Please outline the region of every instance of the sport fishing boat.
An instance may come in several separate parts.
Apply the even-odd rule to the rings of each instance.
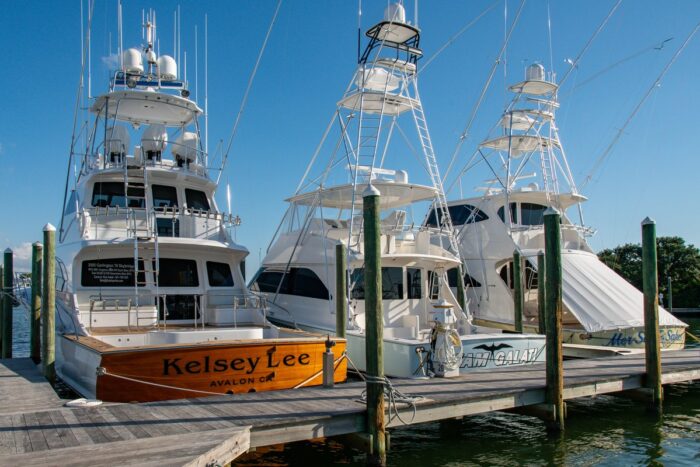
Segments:
[[[481,143],[465,167],[487,166],[490,171],[481,196],[449,202],[448,207],[456,232],[465,266],[465,282],[469,284],[467,293],[476,323],[513,330],[514,316],[514,288],[513,255],[517,249],[526,260],[523,267],[525,288],[524,329],[538,330],[537,295],[538,282],[537,254],[544,249],[543,213],[551,206],[561,213],[563,289],[563,325],[564,343],[635,349],[644,349],[643,294],[599,260],[586,241],[595,231],[584,224],[581,204],[587,199],[576,188],[560,138],[555,116],[559,103],[557,97],[558,88],[553,75],[547,76],[542,64],[527,66],[525,80],[509,87],[513,97],[491,135]],[[686,324],[659,307],[662,349],[684,348]],[[429,227],[437,224],[434,211],[426,222]]]
[[[56,251],[57,314],[56,325],[57,373],[65,382],[85,397],[111,401],[146,401],[291,388],[302,385],[320,384],[326,337],[293,330],[282,330],[266,321],[266,298],[247,290],[241,266],[249,250],[233,241],[230,230],[235,218],[218,210],[214,196],[218,183],[212,178],[206,146],[201,139],[203,110],[191,99],[186,80],[179,79],[176,59],[167,55],[156,56],[153,46],[156,40],[156,16],[152,11],[144,17],[144,49],[131,48],[120,52],[119,68],[111,73],[108,90],[90,101],[91,123],[74,135],[69,170],[78,165],[74,187],[67,188]],[[335,381],[345,380],[346,361],[336,360]],[[338,355],[343,353],[345,342],[338,339]]]
[[[504,334],[499,330],[479,334],[459,297],[450,290],[447,278],[459,269],[461,262],[449,218],[444,216],[441,225],[420,228],[422,219],[413,218],[413,212],[426,212],[431,203],[446,213],[447,206],[435,156],[417,86],[417,63],[422,54],[419,44],[420,30],[406,21],[404,7],[399,3],[386,8],[384,19],[366,32],[368,42],[359,60],[358,66],[296,191],[287,201],[289,205],[250,288],[267,298],[270,308],[268,317],[276,323],[315,331],[332,332],[336,330],[336,300],[343,295],[347,297],[348,320],[346,324],[349,357],[360,370],[365,370],[364,232],[362,217],[362,194],[369,186],[380,192],[384,368],[387,375],[398,377],[450,376],[477,368],[527,364],[544,361],[544,336]],[[404,164],[408,149],[393,145],[392,135],[405,131],[399,126],[404,120],[416,130],[413,143],[428,181],[423,185],[410,180]],[[345,246],[348,284],[344,294],[336,289],[336,245]],[[401,168],[391,169],[389,164],[398,162]]]

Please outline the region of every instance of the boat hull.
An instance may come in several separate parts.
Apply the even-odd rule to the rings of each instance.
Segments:
[[[530,334],[523,335],[490,333],[460,336],[463,347],[463,354],[459,370],[460,374],[465,374],[475,370],[520,366],[545,362],[545,336]],[[431,343],[426,339],[425,341],[385,338],[383,342],[384,372],[387,376],[406,378],[428,377],[432,370],[426,359]],[[347,336],[348,355],[354,367],[361,371],[366,371],[366,340],[364,334],[348,331]]]
[[[571,344],[629,349],[645,349],[644,327],[630,327],[621,329],[590,332],[580,329],[562,328],[562,343]],[[686,335],[685,326],[660,326],[660,342],[662,350],[680,350],[684,348]],[[476,318],[475,323],[482,326],[487,326],[510,330],[514,329],[512,324],[495,322]],[[524,325],[524,332],[537,332],[537,327]]]
[[[112,402],[140,402],[197,397],[220,394],[233,394],[294,388],[300,386],[318,385],[322,383],[323,355],[326,349],[325,338],[295,339],[267,339],[263,341],[241,341],[177,345],[143,346],[128,348],[112,346],[92,337],[61,336],[62,352],[81,357],[72,361],[81,363],[72,367],[62,366],[60,374],[68,383],[85,396]],[[345,349],[345,340],[336,340],[334,382],[346,381],[347,360],[339,357]]]

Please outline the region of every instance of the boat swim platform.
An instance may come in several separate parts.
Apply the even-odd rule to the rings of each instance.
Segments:
[[[143,403],[107,403],[94,407],[69,408],[56,406],[55,396],[47,395],[47,401],[32,409],[21,403],[26,394],[11,391],[4,377],[0,378],[0,393],[4,398],[3,411],[0,415],[0,465],[98,465],[118,462],[127,465],[204,465],[208,462],[227,463],[251,448],[318,438],[365,432],[366,408],[359,398],[366,384],[362,381],[338,384],[334,388],[312,387],[289,390],[239,394]],[[393,386],[406,395],[423,397],[413,407],[400,403],[387,419],[389,428],[540,404],[545,401],[545,365],[538,365],[479,371],[450,379],[436,378],[425,380],[392,379]],[[564,398],[569,399],[642,389],[645,369],[644,354],[564,361]],[[663,384],[669,384],[700,380],[700,349],[662,352]],[[0,375],[5,375],[17,361],[0,360]],[[51,389],[46,382],[29,383]]]

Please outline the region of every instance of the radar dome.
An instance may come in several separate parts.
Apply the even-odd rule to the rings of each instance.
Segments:
[[[162,55],[157,61],[159,73],[161,78],[165,80],[173,80],[177,79],[177,67],[176,62],[173,57],[166,55]]]
[[[110,160],[114,162],[117,158],[121,158],[126,154],[130,146],[130,137],[127,129],[122,125],[116,125],[107,129],[106,139],[106,144],[107,152],[110,157]]]
[[[398,3],[394,3],[388,5],[384,13],[384,17],[385,21],[389,21],[395,23],[406,23],[406,16],[405,9],[402,4]]]
[[[545,70],[544,66],[538,63],[536,63],[531,65],[526,68],[526,81],[545,81]]]
[[[144,70],[141,53],[138,49],[134,48],[130,48],[123,52],[123,58],[124,68],[127,73],[137,74],[141,74]]]
[[[149,152],[160,153],[167,147],[168,135],[165,126],[161,124],[152,124],[147,127],[143,134],[141,141],[142,148],[148,154]]]
[[[198,135],[193,132],[185,132],[179,136],[174,143],[171,151],[177,162],[178,166],[182,166],[182,163],[186,161],[188,164],[196,160],[198,145]]]

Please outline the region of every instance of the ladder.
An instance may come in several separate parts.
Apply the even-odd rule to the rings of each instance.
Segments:
[[[142,316],[141,309],[145,304],[141,304],[140,287],[155,289],[156,307],[159,294],[159,269],[160,259],[156,215],[154,210],[150,208],[148,173],[145,165],[130,170],[125,162],[124,167],[124,189],[127,211],[127,238],[133,239],[134,277],[134,296],[133,305],[136,315],[136,326],[140,327],[143,320],[153,321],[152,315]]]
[[[432,208],[436,210],[436,218],[442,230],[447,236],[452,253],[460,257],[460,252],[450,215],[448,209],[446,197],[435,154],[419,95],[415,78],[412,78],[412,82],[414,93],[414,97],[410,99],[412,113],[420,141],[428,172],[433,186],[437,192],[437,198],[433,204]]]
[[[360,238],[363,226],[362,220],[355,221],[355,205],[356,197],[362,193],[357,193],[358,186],[371,183],[376,163],[377,150],[384,118],[386,99],[389,94],[387,81],[382,92],[382,104],[379,112],[364,112],[364,101],[368,91],[364,90],[362,85],[357,87],[360,94],[359,105],[359,113],[356,144],[352,202],[348,246],[359,248]],[[365,74],[366,69],[363,63],[358,69],[358,73],[363,73],[363,77],[368,75]],[[362,169],[366,169],[366,174],[360,175]]]

